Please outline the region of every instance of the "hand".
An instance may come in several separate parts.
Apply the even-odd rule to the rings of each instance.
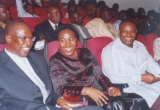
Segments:
[[[103,104],[107,104],[107,101],[105,101],[109,99],[106,97],[107,96],[103,94],[100,90],[93,88],[88,87],[84,87],[83,90],[85,95],[87,95],[93,99],[97,104],[98,105],[103,106]]]
[[[156,77],[152,74],[148,73],[144,74],[141,75],[141,80],[146,83],[151,84],[158,81],[158,77]]]
[[[82,104],[74,103],[70,101],[68,101],[62,98],[59,98],[57,101],[57,103],[60,107],[61,105],[61,108],[69,110],[72,110],[72,108],[80,106],[82,106]]]
[[[118,88],[114,88],[110,90],[109,93],[110,95],[115,97],[116,96],[121,96],[121,93],[119,89]]]

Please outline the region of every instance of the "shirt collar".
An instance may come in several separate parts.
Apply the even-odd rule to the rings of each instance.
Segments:
[[[54,24],[53,22],[48,19],[49,22],[53,28],[54,29],[55,29],[55,25],[59,26],[58,25],[58,23]]]

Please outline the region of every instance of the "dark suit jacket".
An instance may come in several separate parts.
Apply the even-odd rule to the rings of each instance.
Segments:
[[[0,44],[5,44],[6,43],[5,36],[5,31],[0,25]]]
[[[137,34],[142,34],[140,35],[146,36],[146,35],[151,33],[155,33],[155,25],[151,25],[150,28],[152,30],[149,30],[149,27],[146,21],[144,19],[144,21],[137,25]]]
[[[0,110],[46,110],[46,106],[43,103],[43,97],[41,92],[38,86],[35,85],[28,77],[15,63],[8,55],[5,51],[1,51],[3,52],[0,52]],[[52,110],[59,109],[54,107],[59,96],[54,92],[51,84],[51,80],[48,73],[48,69],[47,64],[44,58],[34,53],[30,52],[29,56],[27,57],[31,65],[36,73],[43,82],[45,84],[47,91],[48,89],[49,94],[48,99],[47,97],[46,103],[49,107]]]
[[[36,41],[40,39],[41,36],[45,36],[48,42],[55,40],[57,40],[57,35],[56,37],[54,33],[56,32],[55,31],[52,27],[48,20],[45,21],[37,25],[36,25],[33,35],[36,37]],[[62,24],[62,23],[58,23],[58,27],[64,24]]]

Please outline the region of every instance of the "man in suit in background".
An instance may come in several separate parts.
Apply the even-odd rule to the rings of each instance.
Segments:
[[[5,49],[1,52],[0,53],[0,110],[59,110],[63,109],[72,110],[70,109],[79,110],[98,110],[102,110],[102,109],[98,107],[91,106],[85,107],[87,106],[82,106],[79,104],[75,104],[71,102],[67,101],[58,95],[54,92],[52,87],[50,78],[48,73],[48,69],[46,61],[44,58],[32,52],[30,52],[31,47],[35,38],[36,37],[32,37],[32,32],[29,26],[24,22],[20,20],[14,20],[9,22],[6,26],[6,39],[7,45]],[[56,109],[55,104],[58,104],[61,108],[57,108]]]
[[[155,18],[156,12],[153,10],[149,10],[151,11],[148,11],[146,20],[145,20],[139,24],[137,26],[137,34],[142,34],[140,35],[146,36],[146,35],[151,33],[155,33]]]
[[[45,21],[41,23],[36,26],[34,32],[34,36],[36,36],[36,41],[41,39],[42,36],[46,38],[47,42],[54,41],[52,40],[57,40],[57,36],[55,36],[55,33],[54,35],[56,29],[60,26],[63,25],[60,21],[61,21],[61,14],[59,8],[54,6],[49,6],[47,9],[48,16],[48,20]]]

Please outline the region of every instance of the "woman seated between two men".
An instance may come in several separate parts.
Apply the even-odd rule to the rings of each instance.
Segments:
[[[103,74],[101,69],[93,55],[87,48],[76,48],[77,44],[77,39],[79,36],[74,26],[70,25],[63,25],[57,29],[56,34],[58,37],[59,50],[50,58],[49,67],[50,75],[53,85],[54,90],[59,94],[65,98],[66,96],[73,97],[78,97],[85,96],[89,97],[88,100],[88,104],[91,105],[96,105],[101,106],[105,109],[110,110],[149,110],[149,108],[145,100],[141,97],[133,93],[131,93],[123,95],[122,94],[118,88],[113,87],[113,86],[109,79],[105,76]]]

